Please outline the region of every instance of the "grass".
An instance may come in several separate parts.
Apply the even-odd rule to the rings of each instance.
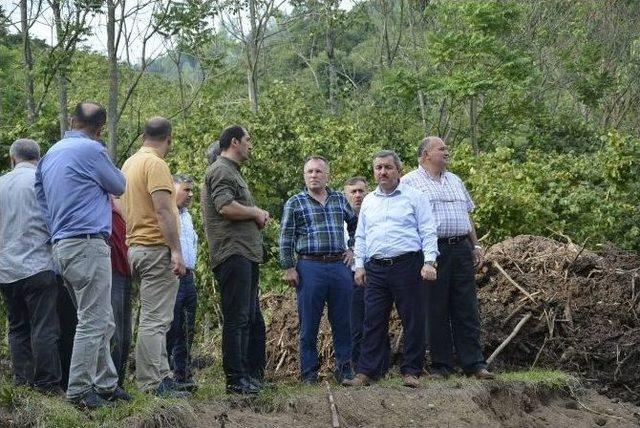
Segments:
[[[199,371],[196,376],[200,388],[190,400],[163,399],[137,391],[133,385],[126,385],[134,400],[111,408],[102,409],[92,412],[78,410],[61,398],[45,396],[28,388],[14,386],[7,381],[0,382],[0,404],[4,410],[3,416],[10,419],[17,426],[64,427],[121,427],[150,426],[193,426],[195,415],[192,404],[216,402],[233,407],[245,407],[260,413],[278,412],[285,411],[287,404],[300,395],[314,395],[326,393],[324,383],[314,386],[304,385],[294,381],[282,382],[252,398],[232,397],[225,394],[224,376],[219,363]],[[560,371],[535,369],[531,370],[499,373],[495,382],[508,384],[517,383],[533,387],[563,389],[575,383],[575,378]],[[377,383],[381,387],[399,389],[403,388],[401,378],[396,372]],[[481,381],[459,376],[453,376],[440,385],[445,387],[449,385],[471,385]],[[428,388],[429,380],[422,384]],[[338,388],[332,383],[332,389]],[[9,420],[0,420],[1,424]]]

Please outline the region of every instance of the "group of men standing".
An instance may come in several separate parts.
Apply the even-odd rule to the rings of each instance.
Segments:
[[[99,140],[106,120],[105,108],[93,103],[77,104],[70,131],[41,158],[37,142],[17,139],[10,151],[13,171],[0,178],[0,289],[7,304],[14,380],[50,392],[58,392],[66,365],[69,379],[61,382],[71,403],[95,409],[110,401],[131,399],[122,388],[131,338],[131,278],[139,281],[140,315],[135,355],[137,387],[159,395],[184,396],[195,387],[188,365],[195,327],[196,290],[193,271],[196,263],[197,236],[187,209],[193,193],[193,179],[183,174],[172,175],[164,159],[172,146],[172,123],[158,116],[146,122],[142,147],[124,163],[120,172]],[[394,304],[402,321],[404,342],[401,370],[405,386],[415,387],[424,368],[427,345],[431,355],[431,377],[444,378],[454,371],[453,348],[465,374],[491,379],[482,355],[474,267],[483,257],[469,212],[475,207],[461,179],[446,170],[449,149],[439,137],[427,137],[418,147],[419,168],[402,177],[402,163],[395,151],[381,151],[373,157],[373,174],[378,186],[369,194],[366,179],[357,176],[345,182],[344,193],[329,188],[330,166],[323,156],[309,156],[302,171],[306,188],[284,204],[279,244],[284,280],[296,290],[299,320],[301,378],[310,384],[318,381],[317,332],[326,305],[333,335],[336,379],[345,385],[367,385],[387,372],[391,360],[387,325]],[[269,212],[257,207],[240,168],[251,156],[252,138],[243,126],[226,127],[210,156],[201,194],[203,224],[210,251],[210,264],[219,287],[223,317],[222,348],[226,387],[229,393],[254,394],[264,387],[266,327],[259,303],[259,265],[265,258],[262,230],[270,219]],[[72,342],[70,358],[57,348]],[[75,331],[68,321],[70,309],[76,313]],[[73,305],[55,305],[65,294]]]
[[[140,298],[139,324],[136,347],[136,382],[141,390],[164,396],[185,396],[195,387],[188,369],[189,349],[192,342],[196,300],[193,278],[197,240],[187,208],[192,196],[192,179],[183,175],[172,176],[164,159],[171,145],[171,123],[163,118],[153,118],[146,122],[142,148],[125,162],[121,171],[113,164],[100,138],[106,119],[106,110],[96,103],[79,103],[75,109],[70,129],[40,160],[40,148],[34,140],[19,139],[11,145],[10,154],[13,170],[0,178],[0,289],[7,305],[14,382],[33,386],[49,394],[65,394],[69,401],[81,407],[98,408],[118,400],[131,400],[123,388],[132,333],[131,300],[133,277],[139,282]]]

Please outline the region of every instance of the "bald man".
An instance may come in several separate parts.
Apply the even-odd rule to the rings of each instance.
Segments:
[[[67,393],[67,398],[78,407],[95,408],[106,406],[105,400],[131,399],[117,384],[118,376],[111,357],[109,345],[115,326],[111,303],[111,286],[112,282],[110,252],[108,241],[112,228],[110,194],[121,195],[125,188],[125,178],[112,162],[106,150],[99,141],[106,119],[106,110],[96,103],[81,103],[76,106],[71,123],[71,130],[66,132],[63,139],[52,146],[38,165],[36,172],[35,190],[51,235],[54,256],[59,266],[65,285],[69,289],[77,309],[78,322],[74,339]]]
[[[477,237],[474,224],[469,214],[475,207],[470,195],[461,179],[447,170],[449,156],[448,147],[440,137],[428,137],[423,139],[418,148],[419,168],[402,177],[402,182],[423,192],[427,195],[438,224],[437,231],[438,239],[437,280],[427,285],[427,330],[431,353],[431,378],[435,380],[445,378],[454,371],[453,350],[454,345],[459,365],[465,374],[481,379],[492,379],[493,375],[487,369],[480,340],[480,324],[474,266],[482,262],[483,252]]]
[[[127,180],[127,187],[123,199],[123,205],[126,224],[126,243],[129,247],[128,256],[133,277],[140,280],[140,310],[138,334],[135,353],[136,357],[136,379],[139,389],[161,396],[185,397],[188,393],[179,391],[180,387],[171,376],[166,345],[166,335],[171,325],[178,287],[179,279],[186,271],[179,237],[178,216],[174,183],[170,170],[164,159],[168,153],[172,142],[172,125],[166,118],[156,117],[146,121],[142,147],[123,164],[122,170]]]

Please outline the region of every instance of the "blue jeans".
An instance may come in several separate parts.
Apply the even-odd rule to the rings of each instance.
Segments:
[[[195,322],[197,303],[197,292],[194,279],[193,271],[189,270],[180,280],[179,287],[174,308],[174,315],[170,330],[167,334],[167,352],[175,380],[185,380],[191,377],[190,365],[191,357],[191,351],[195,330]]]
[[[331,327],[333,337],[336,371],[341,375],[351,372],[350,364],[352,348],[350,325],[350,317],[352,294],[352,275],[350,270],[340,261],[329,263],[310,260],[299,260],[297,266],[300,282],[297,288],[297,298],[299,321],[301,375],[303,379],[316,380],[319,367],[317,347],[317,338],[322,314],[326,302],[328,309],[328,317]]]
[[[126,371],[128,358],[132,339],[131,300],[131,278],[125,276],[112,269],[112,278],[111,301],[115,324],[115,330],[111,340],[111,356],[118,374],[118,385],[122,387],[126,376]]]

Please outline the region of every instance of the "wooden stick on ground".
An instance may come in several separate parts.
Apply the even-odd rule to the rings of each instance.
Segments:
[[[490,356],[487,360],[487,365],[491,364],[491,363],[497,356],[510,342],[517,334],[523,326],[532,316],[532,312],[527,312],[524,316],[515,327],[511,333],[498,347]]]
[[[504,275],[507,280],[526,296],[534,303],[536,303],[532,295],[529,293],[521,286],[514,280],[508,274],[497,261],[493,261],[494,264],[499,271]]]
[[[325,381],[327,391],[331,414],[332,422],[332,428],[340,428],[339,418],[338,416],[337,407],[335,403],[334,397],[331,390],[330,385],[328,381]]]

